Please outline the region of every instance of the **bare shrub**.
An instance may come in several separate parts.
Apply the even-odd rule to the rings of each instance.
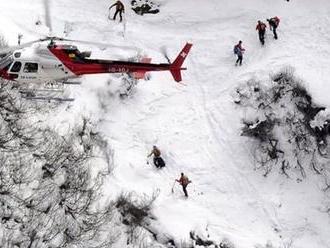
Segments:
[[[0,228],[2,232],[1,247],[110,247],[115,240],[115,235],[106,229],[110,227],[112,215],[112,209],[110,205],[98,206],[100,190],[104,179],[111,171],[113,163],[112,152],[107,143],[98,133],[93,131],[93,125],[87,130],[87,124],[62,137],[37,119],[40,112],[32,104],[22,101],[15,90],[8,90],[9,85],[2,81],[0,89],[0,157],[1,164],[0,171]],[[96,175],[92,176],[90,169],[91,165],[98,168]],[[82,123],[88,123],[87,119]]]
[[[301,81],[295,77],[292,68],[286,68],[271,76],[271,83],[266,84],[253,79],[249,80],[246,84],[236,90],[236,94],[235,103],[240,106],[246,109],[247,116],[243,121],[242,135],[253,138],[256,142],[256,150],[255,155],[257,164],[256,168],[264,170],[265,177],[271,172],[274,167],[278,167],[280,172],[288,178],[295,176],[300,180],[305,177],[307,168],[312,168],[314,172],[320,174],[320,171],[324,170],[324,166],[319,166],[320,157],[326,157],[327,138],[330,133],[327,124],[322,127],[314,127],[311,123],[319,113],[326,109],[322,106],[316,105]],[[314,151],[318,151],[317,155]]]
[[[121,222],[127,226],[127,233],[128,235],[127,240],[127,244],[136,243],[140,238],[141,232],[145,231],[149,232],[157,242],[157,233],[150,228],[150,221],[156,219],[151,213],[152,204],[157,197],[159,192],[155,192],[151,197],[145,195],[141,197],[136,194],[132,192],[130,193],[122,194],[118,197],[114,203],[115,207],[121,216]]]

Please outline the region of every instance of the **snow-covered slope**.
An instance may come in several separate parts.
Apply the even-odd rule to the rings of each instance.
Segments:
[[[162,52],[163,46],[173,59],[187,41],[195,44],[185,63],[188,69],[183,76],[183,84],[176,84],[168,73],[152,73],[150,81],[140,81],[130,98],[120,99],[113,93],[115,89],[108,81],[115,82],[118,78],[113,75],[101,75],[84,77],[82,88],[73,88],[71,94],[77,99],[71,106],[59,108],[50,119],[56,128],[65,129],[75,124],[75,119],[82,115],[91,117],[96,122],[115,150],[115,169],[105,188],[105,197],[111,199],[124,190],[150,194],[159,190],[159,194],[154,207],[154,213],[163,232],[173,235],[178,241],[188,239],[189,231],[196,230],[205,235],[207,229],[211,239],[219,241],[226,237],[240,248],[271,244],[275,247],[316,247],[323,248],[330,247],[330,217],[320,209],[326,199],[316,176],[310,174],[302,183],[287,179],[275,172],[265,179],[255,168],[249,140],[240,136],[241,119],[244,115],[233,103],[232,94],[238,85],[253,77],[264,79],[284,66],[293,66],[298,76],[306,81],[306,86],[317,102],[330,108],[330,101],[327,94],[330,90],[329,49],[330,2],[326,0],[311,1],[307,0],[278,1],[255,0],[203,0],[163,0],[160,14],[139,16],[127,8],[125,25],[107,20],[109,1],[59,0],[52,2],[55,32],[61,36],[65,22],[73,28],[68,37],[127,45],[141,49],[140,53],[152,57],[154,62],[166,62]],[[1,31],[11,44],[15,44],[18,33],[24,33],[24,41],[36,38],[35,32],[46,34],[47,30],[42,27],[35,27],[35,21],[43,18],[41,1],[3,0],[0,12]],[[278,30],[279,40],[273,40],[271,33],[267,34],[265,47],[259,45],[255,25],[258,18],[263,20],[276,15],[282,19]],[[159,171],[147,164],[146,156],[155,143],[161,148],[167,167]],[[125,58],[135,56],[137,51],[100,50],[96,47],[80,47],[93,50],[93,57],[112,58]],[[179,177],[180,172],[184,172],[193,182],[188,188],[189,198],[185,199],[178,184],[171,194],[174,179]],[[241,39],[246,50],[242,67],[234,67],[233,45]],[[106,107],[102,108],[100,98]]]

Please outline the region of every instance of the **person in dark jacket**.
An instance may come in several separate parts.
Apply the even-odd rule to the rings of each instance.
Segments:
[[[238,63],[241,67],[243,58],[243,53],[245,50],[242,46],[242,41],[240,40],[234,47],[234,52],[237,56],[238,57],[235,64],[237,67]]]
[[[152,150],[150,154],[147,156],[149,157],[153,155],[154,156],[153,159],[154,164],[157,168],[161,168],[165,166],[165,163],[161,156],[161,153],[157,146],[154,145]]]
[[[176,182],[179,182],[183,189],[183,191],[186,197],[188,197],[187,189],[186,189],[189,183],[191,183],[191,182],[188,178],[188,177],[183,174],[185,173],[181,173],[181,175],[180,179],[176,179]]]
[[[122,22],[122,13],[126,12],[125,11],[125,8],[123,3],[120,1],[118,1],[109,7],[109,11],[110,11],[112,7],[116,7],[116,9],[115,13],[113,17],[113,20],[116,20],[116,17],[119,13],[120,18],[120,22]]]
[[[266,28],[267,27],[265,23],[264,23],[259,20],[257,24],[256,29],[258,31],[259,39],[262,45],[264,45],[265,40],[265,36]]]
[[[274,31],[273,32],[274,38],[277,39],[278,39],[277,33],[276,30],[280,22],[280,20],[276,15],[275,17],[268,19],[267,20],[269,24],[270,28],[270,30]]]

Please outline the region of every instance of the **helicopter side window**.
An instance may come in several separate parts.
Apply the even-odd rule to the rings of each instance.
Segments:
[[[25,63],[24,70],[23,68],[24,73],[36,73],[38,70],[38,64],[36,63]]]
[[[20,61],[19,63],[18,61],[14,63],[10,71],[10,72],[17,73],[20,71],[22,65]]]

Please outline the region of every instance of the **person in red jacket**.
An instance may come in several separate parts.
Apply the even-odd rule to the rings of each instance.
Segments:
[[[264,23],[259,20],[257,26],[256,25],[256,30],[258,30],[259,38],[260,41],[262,45],[264,45],[264,41],[265,37],[266,27],[267,27],[265,23]]]
[[[183,189],[183,191],[186,197],[188,197],[188,194],[186,189],[189,183],[191,183],[191,182],[188,178],[188,177],[183,174],[185,173],[181,173],[181,175],[180,179],[176,179],[177,182],[179,182]]]
[[[270,28],[271,31],[272,29],[274,36],[274,38],[277,39],[278,37],[276,31],[277,28],[280,22],[280,20],[276,15],[275,17],[268,19],[267,20],[269,24]]]

